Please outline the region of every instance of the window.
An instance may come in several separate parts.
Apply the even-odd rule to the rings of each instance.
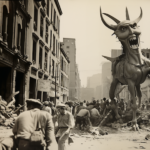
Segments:
[[[49,75],[51,72],[51,57],[49,57]]]
[[[45,52],[45,59],[44,66],[44,70],[47,71],[47,63],[48,59],[47,61],[48,57],[47,52]]]
[[[47,0],[47,14],[49,17],[49,0]]]
[[[60,20],[58,20],[58,35],[60,35]]]
[[[32,57],[33,65],[36,61],[36,43],[33,39],[33,46]]]
[[[63,57],[61,55],[61,69],[63,72]]]
[[[39,53],[39,69],[42,69],[42,48],[40,46]]]
[[[55,63],[53,59],[52,61],[52,77],[54,77],[54,70],[55,68],[54,67]]]
[[[58,43],[58,59],[59,57],[59,41]]]
[[[50,47],[51,49],[52,39],[52,29],[50,32]]]
[[[57,81],[58,79],[58,75],[59,77],[58,72],[58,65],[56,65],[57,73],[56,77],[57,75]]]
[[[53,21],[53,17],[52,19],[53,13],[53,4],[51,2],[51,21]]]
[[[46,33],[45,38],[47,44],[48,42],[48,25],[46,23]]]
[[[53,34],[53,51],[55,54],[55,36]]]
[[[147,58],[149,58],[149,53],[147,53]]]
[[[40,36],[43,37],[43,30],[44,26],[43,28],[44,22],[43,21],[43,17],[41,15],[41,19],[40,30]]]
[[[54,9],[54,14],[53,18],[54,16],[53,20],[54,26],[56,22],[56,11]]]
[[[3,20],[2,31],[3,41],[6,42],[7,42],[7,35],[8,37],[7,33],[8,19],[8,14],[7,7],[5,6],[3,6]]]
[[[57,32],[59,27],[58,24],[59,26],[59,20],[57,15]]]
[[[37,31],[37,24],[38,12],[37,8],[34,6],[34,26],[33,26],[35,31]]]
[[[64,86],[64,84],[63,81],[64,83],[63,78],[63,74],[61,74],[61,86]]]
[[[56,42],[56,57],[58,57],[57,54],[58,54],[57,51],[57,39]]]
[[[17,35],[18,33],[17,38],[17,47],[20,52],[21,52],[21,26],[22,25],[18,24],[18,30]]]
[[[25,37],[26,31],[25,32],[26,29],[25,28],[26,24],[24,19],[22,20],[22,24],[21,37],[21,54],[24,55],[25,53],[25,39],[26,41]]]

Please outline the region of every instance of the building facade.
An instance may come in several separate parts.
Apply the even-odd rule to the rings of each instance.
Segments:
[[[71,38],[63,38],[63,48],[65,52],[69,58],[70,62],[70,71],[69,86],[69,100],[78,101],[80,100],[80,93],[79,95],[80,87],[81,83],[79,75],[78,67],[76,63],[76,46],[75,39]]]
[[[101,96],[101,91],[99,86],[101,85],[101,74],[99,73],[100,74],[95,74],[92,76],[87,78],[87,88],[94,88],[94,95],[95,99],[100,99],[101,98],[100,94]]]
[[[94,97],[94,88],[86,88],[82,87],[81,90],[81,101],[84,101],[85,100],[89,102],[92,102],[92,100]]]
[[[148,75],[144,83],[142,84],[141,85],[142,98],[142,102],[144,102],[148,100],[150,100],[150,78]],[[150,59],[150,49],[146,48],[148,49],[142,49],[142,52],[143,56],[144,56],[148,59]]]
[[[30,70],[29,85],[29,98],[36,98],[41,100],[42,101],[46,101],[49,97],[51,101],[55,101],[55,88],[56,90],[56,96],[58,99],[60,94],[59,92],[60,86],[60,82],[59,78],[60,74],[60,44],[59,40],[60,34],[60,16],[62,15],[62,11],[60,6],[58,0],[44,0],[40,2],[34,0],[30,0],[29,3],[29,10],[28,10],[31,15],[32,19],[30,22],[29,26],[28,47],[30,53],[29,54],[29,59],[32,63]]]
[[[63,43],[60,43],[60,67],[61,71],[60,80],[61,81],[60,86],[61,84],[60,93],[60,101],[63,102],[67,102],[65,101],[69,100],[69,79],[70,75],[69,77],[70,71],[70,64],[69,57],[68,57],[63,49]]]
[[[111,52],[111,56],[112,58],[117,57],[123,54],[123,50],[119,49],[112,49]]]
[[[111,66],[111,62],[104,62],[100,65],[102,65],[101,69],[102,67],[102,75],[101,82],[102,80],[101,86],[101,91],[102,89],[101,94],[102,92],[101,97],[101,98],[106,97],[104,98],[109,98],[109,94],[110,86],[112,79]]]
[[[25,100],[28,96],[28,74],[31,63],[28,57],[30,50],[27,46],[29,44],[27,38],[29,35],[28,33],[29,29],[29,25],[31,21],[31,16],[29,13],[29,0],[21,0],[23,1],[17,0],[19,1],[0,1],[0,73],[1,71],[0,78],[0,94],[4,100],[8,101],[7,102],[11,101],[10,96],[15,92],[19,91],[19,94],[15,96],[16,101],[15,105],[18,106],[19,104],[23,105],[25,104]]]

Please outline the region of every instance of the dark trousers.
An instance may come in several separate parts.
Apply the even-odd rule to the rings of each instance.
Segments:
[[[77,127],[77,124],[79,124],[79,128],[81,129],[81,127],[86,127],[87,126],[87,122],[86,117],[82,117],[78,116],[76,118],[76,123],[75,123]]]
[[[32,146],[30,145],[30,141],[28,140],[19,139],[18,142],[18,150],[44,150],[44,147],[40,146]]]

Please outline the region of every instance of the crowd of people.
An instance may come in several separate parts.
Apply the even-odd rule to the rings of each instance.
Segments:
[[[41,103],[40,100],[34,99],[30,99],[26,100],[27,106],[27,111],[21,113],[16,120],[13,128],[13,132],[16,140],[17,146],[19,150],[28,150],[32,149],[39,150],[44,150],[45,146],[47,150],[53,150],[51,149],[60,150],[65,150],[66,148],[66,143],[68,143],[72,139],[69,137],[71,129],[75,127],[80,130],[84,130],[86,128],[93,126],[98,126],[104,117],[110,110],[109,104],[110,105],[111,104],[111,100],[104,98],[101,100],[93,100],[93,101],[89,103],[89,102],[85,100],[82,102],[78,103],[68,102],[64,103],[60,103],[55,106],[53,102],[47,101]],[[127,104],[123,99],[119,102],[118,103],[118,107],[119,107],[121,111],[125,111],[127,108]]]

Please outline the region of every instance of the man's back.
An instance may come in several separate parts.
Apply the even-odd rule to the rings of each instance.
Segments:
[[[86,109],[81,109],[77,115],[78,116],[82,117],[86,116],[90,116],[90,114],[88,110]]]
[[[91,111],[91,115],[92,117],[96,117],[100,116],[100,115],[97,109],[95,108],[91,109],[90,113]]]
[[[46,136],[45,133],[46,128],[50,127],[48,132],[52,131],[53,130],[54,130],[53,124],[52,122],[51,115],[45,111],[41,111],[38,109],[33,109],[33,110],[22,112],[24,113],[20,114],[15,123],[15,125],[13,129],[13,133],[17,135],[17,138],[28,139],[30,139],[31,133],[33,133],[36,129],[37,123],[37,121],[38,119],[41,125],[41,129],[44,136]],[[46,134],[48,134],[47,132]]]

